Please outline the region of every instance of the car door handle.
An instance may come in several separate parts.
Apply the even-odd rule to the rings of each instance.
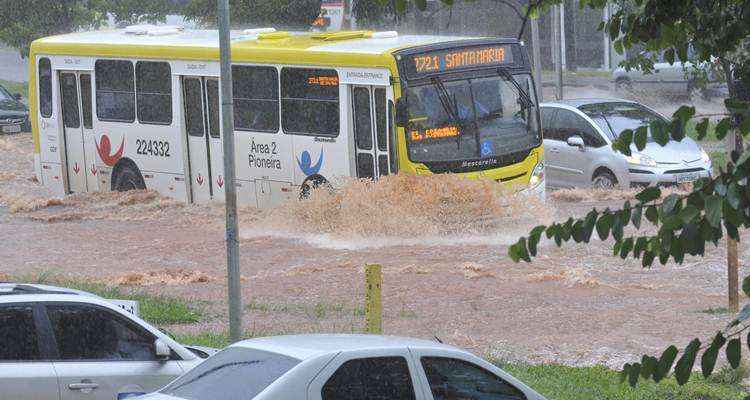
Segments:
[[[99,384],[92,382],[82,382],[78,383],[72,383],[67,386],[71,390],[79,390],[83,391],[86,390],[93,390],[98,388]]]

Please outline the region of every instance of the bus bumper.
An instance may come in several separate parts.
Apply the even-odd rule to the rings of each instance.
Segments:
[[[545,202],[546,198],[546,180],[542,179],[537,185],[533,187],[529,187],[518,192],[519,194],[534,197],[538,199],[542,202]]]

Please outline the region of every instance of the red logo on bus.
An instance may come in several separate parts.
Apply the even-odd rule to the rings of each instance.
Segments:
[[[99,155],[104,164],[111,167],[121,158],[124,150],[124,137],[122,140],[121,144],[115,154],[111,154],[111,145],[109,137],[106,135],[102,135],[99,143],[95,142],[96,148]]]

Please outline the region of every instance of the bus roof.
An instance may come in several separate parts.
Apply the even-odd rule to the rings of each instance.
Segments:
[[[268,29],[259,33],[246,33],[250,31],[232,31],[231,36],[234,61],[294,63],[310,64],[330,59],[337,64],[359,66],[392,66],[392,59],[387,61],[382,58],[397,50],[440,43],[478,39],[471,37],[423,35],[399,35],[394,32],[377,33],[372,31],[346,31],[321,33],[311,32],[279,32]],[[47,37],[35,41],[32,45],[32,54],[71,55],[109,57],[131,57],[165,59],[206,60],[217,60],[219,48],[218,30],[185,30],[154,27],[154,35],[145,28],[137,34],[129,33],[127,29],[118,29],[73,33]]]

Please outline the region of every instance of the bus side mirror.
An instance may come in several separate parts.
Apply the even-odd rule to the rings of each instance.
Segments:
[[[404,97],[400,97],[396,102],[395,109],[395,123],[397,127],[405,128],[408,123],[408,110],[406,101]]]

